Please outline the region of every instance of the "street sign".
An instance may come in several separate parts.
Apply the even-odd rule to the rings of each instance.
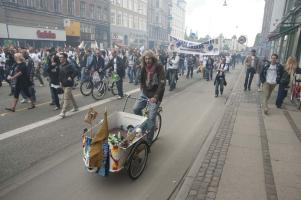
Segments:
[[[245,43],[247,39],[246,36],[241,36],[238,38],[238,42],[241,44],[244,44]]]

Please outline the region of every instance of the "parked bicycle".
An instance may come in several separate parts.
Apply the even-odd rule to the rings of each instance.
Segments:
[[[114,96],[118,94],[116,82],[120,80],[120,79],[119,75],[115,72],[111,72],[109,76],[104,72],[106,71],[99,71],[100,77],[104,77],[93,87],[92,88],[92,97],[96,100],[101,100],[105,95],[107,91],[111,91],[111,92]]]
[[[294,75],[293,80],[291,86],[291,94],[290,99],[296,106],[297,104],[297,106],[300,111],[301,107],[301,69],[299,68],[297,68],[296,73]]]
[[[159,106],[159,107],[156,114],[155,125],[154,134],[152,139],[152,143],[154,143],[158,138],[161,128],[162,124],[162,120],[161,113],[163,111],[162,106]],[[145,99],[143,98],[142,100],[147,102],[147,104],[145,108],[143,109],[142,114],[144,117],[148,117],[149,109],[149,99]],[[137,100],[137,98],[133,97],[130,96],[132,95],[127,95],[126,98],[123,110],[123,112],[125,111],[127,103],[129,99]]]

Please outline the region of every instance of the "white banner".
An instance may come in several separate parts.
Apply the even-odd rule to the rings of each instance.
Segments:
[[[170,52],[175,51],[179,53],[187,54],[202,55],[219,55],[219,50],[217,45],[214,45],[215,41],[214,39],[208,41],[203,43],[192,42],[190,41],[178,39],[174,37],[170,36],[170,43],[168,49]]]

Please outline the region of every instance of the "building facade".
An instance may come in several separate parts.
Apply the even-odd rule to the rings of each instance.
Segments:
[[[168,47],[169,35],[171,32],[171,25],[170,23],[171,19],[170,8],[172,4],[171,4],[170,0],[148,0],[148,8],[147,19],[148,41],[148,48],[155,48]]]
[[[111,0],[111,37],[113,46],[125,46],[138,48],[144,46],[146,46],[147,42],[147,0]]]
[[[184,39],[185,35],[185,25],[186,7],[186,1],[184,0],[171,0],[171,5],[170,9],[171,17],[170,21],[171,31],[170,35],[172,35],[172,36],[180,39]]]
[[[0,26],[4,26],[7,34],[0,34],[0,43],[2,44],[11,43],[22,46],[30,46],[39,47],[63,45],[66,43],[73,46],[77,46],[82,41],[95,41],[101,46],[105,48],[110,46],[110,0],[101,0],[97,1],[93,0],[27,0],[1,0],[0,15]],[[2,28],[0,32],[3,32]]]
[[[291,56],[295,57],[299,63],[299,66],[301,66],[301,0],[283,0],[282,4],[278,4],[278,7],[273,6],[273,8],[271,16],[278,16],[276,17],[271,17],[269,26],[267,26],[268,23],[263,22],[263,30],[269,29],[269,33],[263,36],[262,40],[267,41],[268,45],[267,46],[267,58],[273,53],[277,53],[279,56],[279,60],[281,63],[285,63],[288,57]]]

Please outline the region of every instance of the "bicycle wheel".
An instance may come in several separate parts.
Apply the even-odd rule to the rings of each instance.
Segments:
[[[111,92],[114,96],[118,94],[118,92],[116,82],[112,82],[111,89],[110,87]]]
[[[161,128],[162,118],[159,112],[158,112],[156,117],[155,124],[154,134],[153,136],[152,143],[154,143],[157,139],[159,135]]]
[[[93,86],[93,82],[90,80],[83,80],[85,81],[81,82],[80,89],[81,94],[85,96],[89,96],[92,92]]]
[[[107,88],[106,84],[102,81],[101,81],[99,82],[98,82],[97,86],[93,87],[92,92],[92,97],[96,100],[101,100],[104,96],[106,92]]]
[[[129,160],[129,164],[128,173],[130,178],[134,180],[138,178],[142,173],[143,172],[147,162],[148,156],[148,146],[146,142],[141,142],[141,143],[135,146]]]

